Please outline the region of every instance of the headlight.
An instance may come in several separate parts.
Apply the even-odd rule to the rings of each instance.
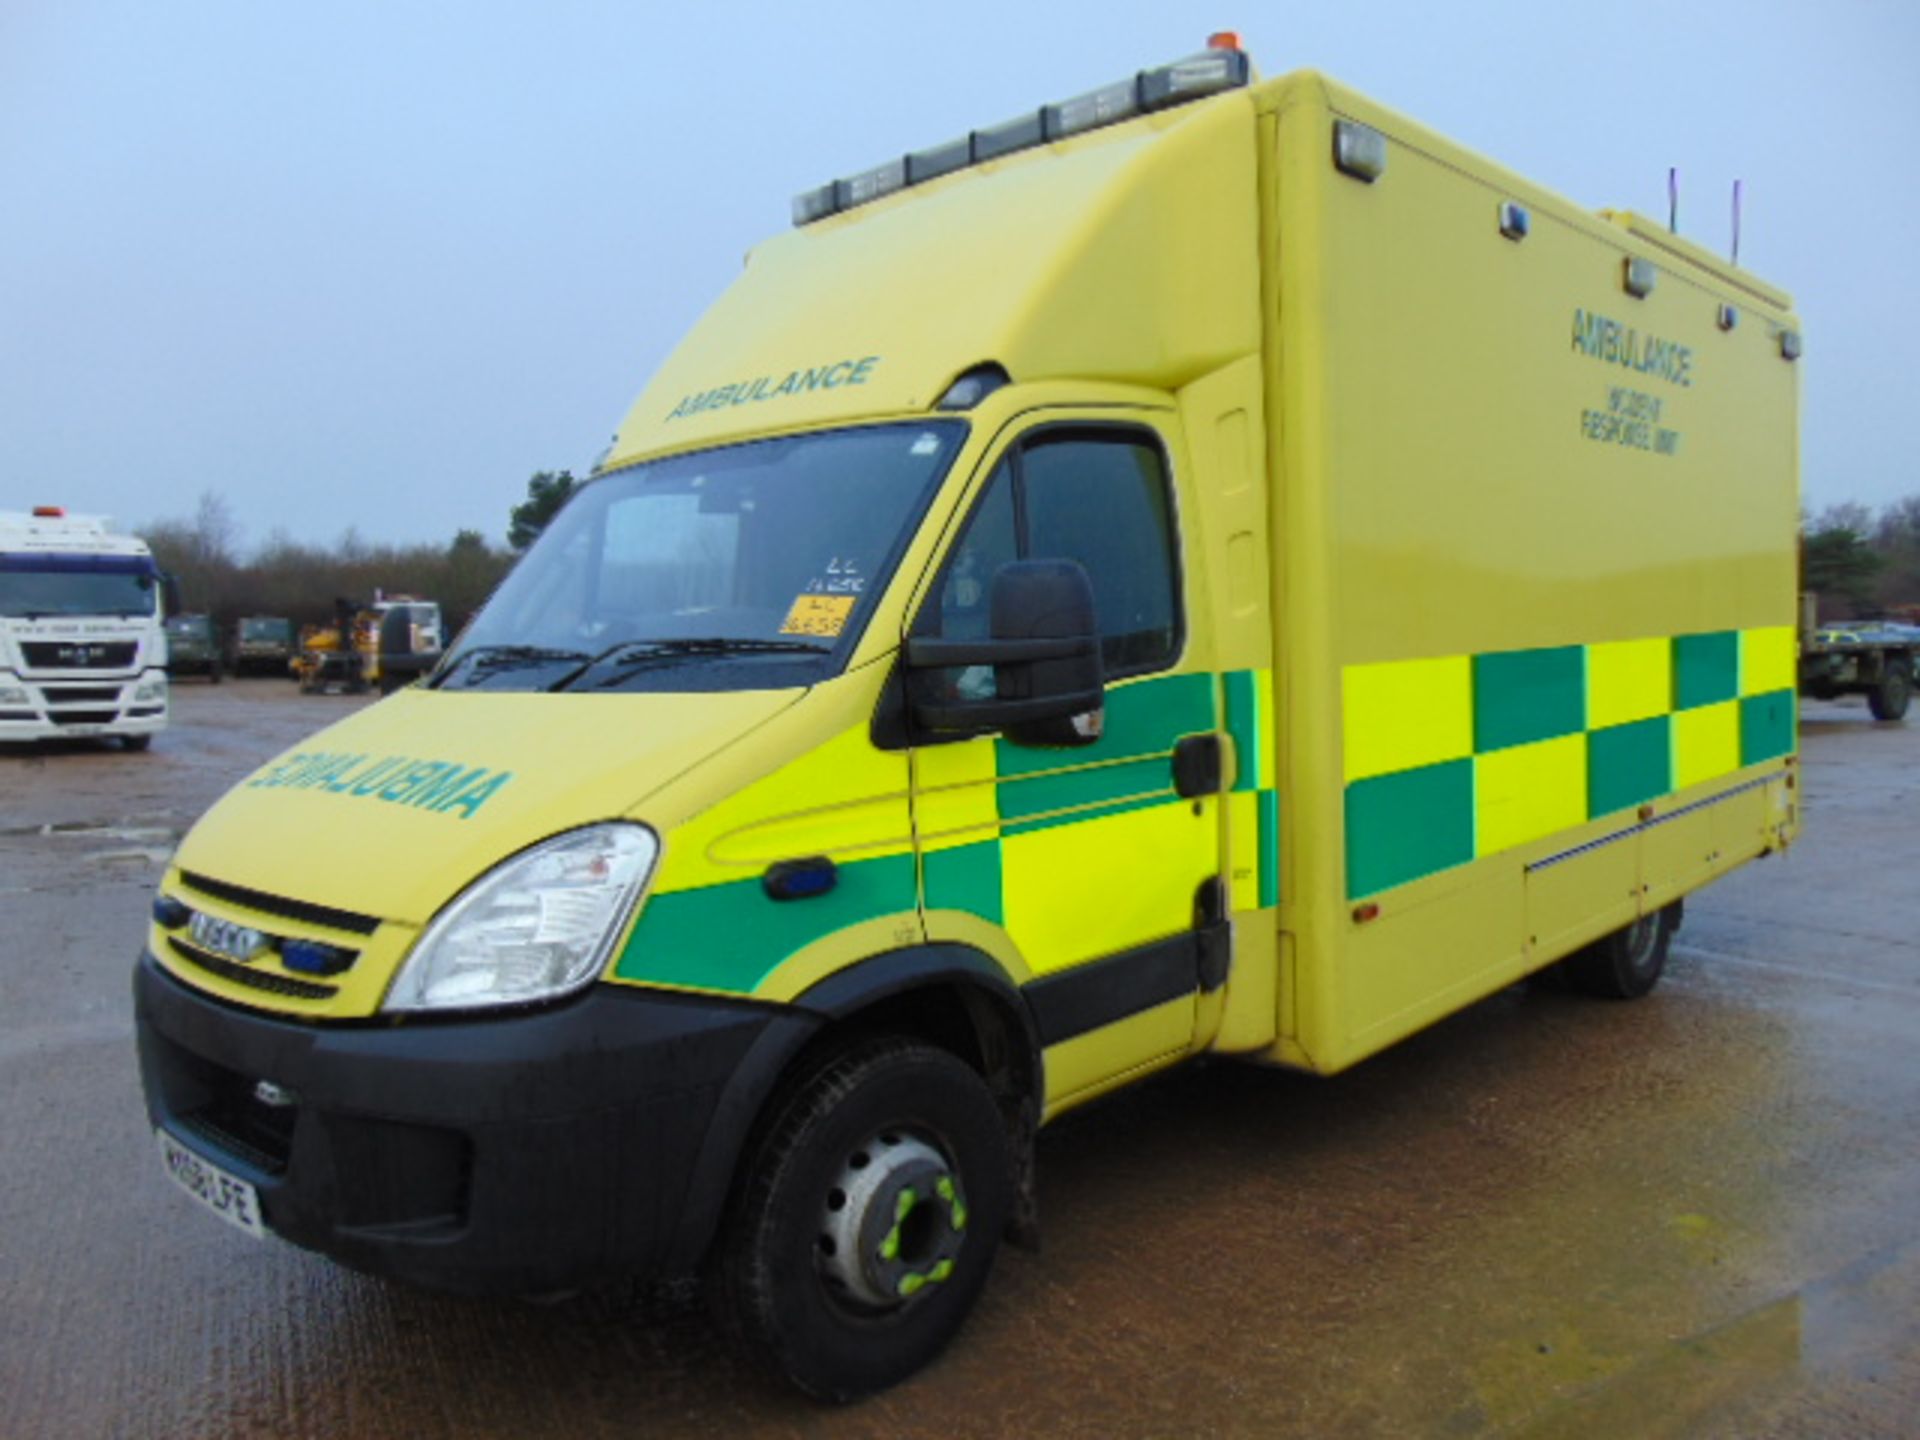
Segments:
[[[132,703],[139,704],[155,703],[164,700],[167,694],[167,682],[164,677],[144,679],[133,692]]]
[[[24,686],[0,681],[0,706],[15,707],[31,706],[32,702],[31,694]]]
[[[658,839],[648,827],[628,822],[593,825],[543,842],[500,864],[465,890],[432,921],[400,969],[383,1007],[387,1012],[465,1009],[549,1000],[586,985],[599,973],[644,889],[659,851]]]

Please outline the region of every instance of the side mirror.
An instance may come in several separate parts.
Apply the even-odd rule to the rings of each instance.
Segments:
[[[170,572],[163,572],[160,576],[162,611],[162,618],[167,619],[184,612],[184,607],[178,577]]]
[[[1015,743],[1034,745],[1084,745],[1099,739],[1104,682],[1091,583],[1083,567],[1070,559],[1011,562],[994,574],[989,600],[991,639],[910,638],[906,645],[906,666],[919,671],[981,666],[993,668],[993,695],[976,698],[915,695],[910,706],[915,724],[936,734],[1000,729]]]

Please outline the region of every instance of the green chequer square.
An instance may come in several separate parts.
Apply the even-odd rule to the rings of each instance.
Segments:
[[[1657,716],[1648,719],[1593,731],[1588,734],[1588,815],[1590,819],[1627,809],[1672,791],[1670,717]]]
[[[1740,708],[1741,764],[1745,766],[1792,753],[1795,749],[1797,710],[1795,691],[1781,690],[1765,694],[1743,697]]]
[[[1585,729],[1585,656],[1580,645],[1487,654],[1473,656],[1474,748],[1479,754],[1575,733]]]
[[[1000,845],[996,839],[942,850],[929,850],[923,857],[926,904],[929,909],[949,909],[971,913],[997,925],[1003,922],[1002,883]]]
[[[1675,710],[1689,709],[1734,699],[1739,694],[1739,635],[1735,630],[1711,633],[1680,636],[1673,640],[1673,695]]]
[[[1229,671],[1223,677],[1226,726],[1233,741],[1235,756],[1234,791],[1256,790],[1258,783],[1258,711],[1255,678],[1251,670]]]
[[[1356,781],[1347,787],[1345,799],[1347,882],[1349,899],[1371,894],[1474,859],[1473,760],[1465,758],[1436,765]]]

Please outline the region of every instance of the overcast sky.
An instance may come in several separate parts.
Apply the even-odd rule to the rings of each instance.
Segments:
[[[1200,48],[1210,29],[1237,26],[1264,75],[1315,66],[1586,205],[1665,214],[1667,166],[1680,167],[1682,233],[1724,253],[1731,181],[1746,181],[1742,263],[1795,295],[1805,328],[1803,460],[1808,503],[1882,502],[1920,490],[1909,426],[1920,395],[1912,341],[1920,332],[1920,5],[1911,0],[1560,5],[1443,3],[1279,4],[1016,3],[787,5],[520,3],[0,0],[0,510],[52,502],[139,522],[190,514],[201,491],[225,496],[249,546],[279,527],[298,537],[439,540],[469,526],[497,539],[535,469],[589,466],[649,373],[735,273],[748,246],[786,224],[792,192]]]

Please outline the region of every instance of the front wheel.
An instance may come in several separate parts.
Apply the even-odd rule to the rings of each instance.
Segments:
[[[983,1078],[952,1054],[904,1037],[882,1037],[837,1050],[806,1070],[749,1157],[710,1279],[722,1321],[752,1359],[818,1398],[844,1402],[895,1384],[933,1359],[959,1329],[987,1278],[1013,1199],[1008,1131]]]
[[[1562,962],[1562,972],[1577,991],[1602,998],[1633,999],[1649,994],[1661,978],[1673,933],[1679,928],[1679,909],[1677,903],[1650,914],[1575,953]]]

